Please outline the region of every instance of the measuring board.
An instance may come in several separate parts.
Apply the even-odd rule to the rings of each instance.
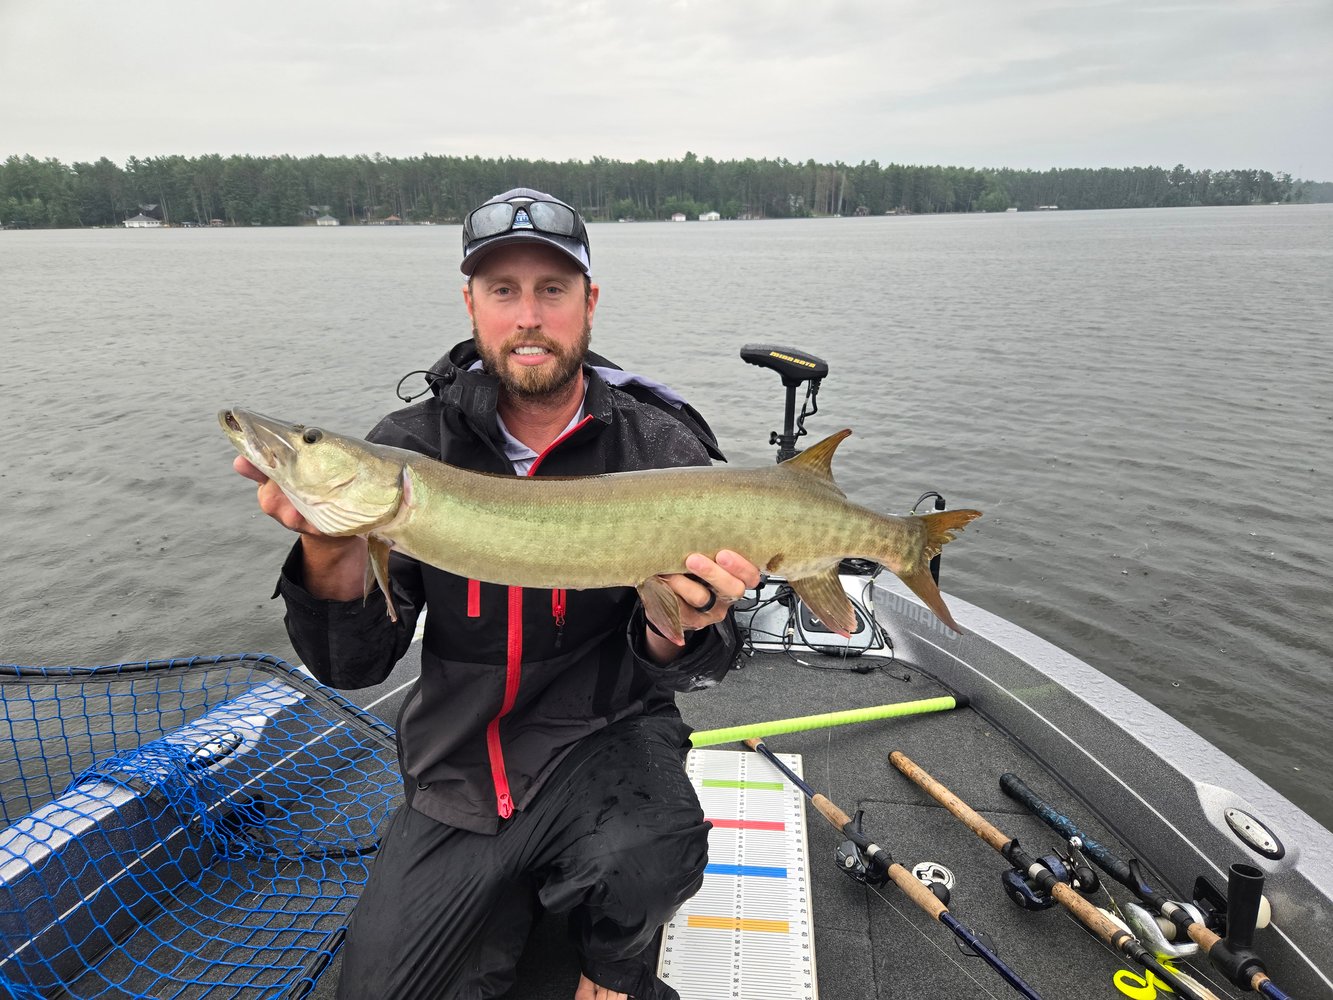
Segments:
[[[678,992],[682,1000],[817,1000],[807,844],[803,793],[758,753],[703,749],[690,750],[685,767],[712,828],[709,835],[709,857],[701,890],[681,907],[664,929],[658,976]],[[801,756],[781,753],[779,758],[801,776]]]

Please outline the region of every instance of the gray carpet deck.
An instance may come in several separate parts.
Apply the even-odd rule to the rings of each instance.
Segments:
[[[1005,897],[999,878],[1007,865],[1001,857],[888,764],[888,752],[901,750],[1033,854],[1049,853],[1058,843],[1054,834],[1001,793],[997,777],[1008,769],[1048,798],[1072,804],[1071,794],[1006,736],[968,708],[951,712],[773,737],[767,741],[775,751],[802,754],[805,779],[850,814],[865,809],[865,830],[907,867],[927,859],[948,866],[958,879],[949,908],[961,922],[989,933],[999,955],[1047,1000],[1120,997],[1112,980],[1117,969],[1130,967],[1057,908],[1039,912],[1022,911]],[[916,907],[892,884],[872,890],[837,871],[832,855],[841,838],[815,811],[807,809],[819,995],[826,1000],[886,1000],[890,998],[980,998],[1018,995],[986,963],[957,949],[955,936]],[[855,663],[804,652],[805,667],[782,653],[759,653],[715,688],[678,699],[687,722],[702,729],[929,697],[948,692],[906,663],[892,661],[864,674],[836,668]],[[549,916],[536,925],[508,1000],[570,1000],[579,973],[559,919]],[[381,686],[354,695],[379,715],[392,723],[416,665],[409,659]],[[1132,854],[1086,812],[1079,818],[1090,834],[1127,856]],[[318,1000],[332,998],[338,970],[336,959],[310,995]],[[1241,995],[1211,979],[1219,997]],[[1128,894],[1113,883],[1111,892],[1121,899]],[[720,987],[717,1000],[731,995]]]

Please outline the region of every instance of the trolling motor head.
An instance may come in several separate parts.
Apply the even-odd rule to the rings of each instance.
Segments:
[[[827,362],[803,351],[771,345],[748,344],[741,347],[740,356],[747,363],[773,370],[780,374],[786,390],[784,429],[782,433],[772,432],[769,443],[778,445],[778,463],[796,456],[795,440],[806,433],[803,425],[806,417],[817,413],[816,399],[820,383],[828,373]],[[804,382],[810,382],[799,419],[795,414],[795,397],[797,388]]]

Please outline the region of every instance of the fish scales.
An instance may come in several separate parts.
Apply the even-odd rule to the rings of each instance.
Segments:
[[[421,455],[234,408],[219,412],[219,423],[240,454],[277,483],[308,522],[325,535],[366,537],[368,549],[367,593],[373,578],[384,594],[389,615],[397,619],[388,582],[388,553],[396,550],[447,571],[483,581],[524,587],[577,589],[636,586],[649,621],[673,641],[684,642],[679,599],[661,575],[683,572],[687,555],[732,549],[772,574],[780,574],[809,608],[831,628],[847,636],[857,620],[836,572],[843,557],[870,558],[895,572],[949,626],[959,631],[927,569],[931,558],[980,512],[964,509],[901,517],[879,513],[850,502],[833,482],[830,459],[849,429],[836,433],[782,464],[748,469],[709,467],[639,471],[573,478],[494,476],[453,467]]]
[[[762,470],[676,469],[571,479],[490,477],[435,463],[409,463],[416,480],[409,510],[381,530],[403,552],[436,566],[489,582],[520,586],[575,589],[638,585],[651,575],[683,571],[689,554],[732,548],[766,570],[801,575],[835,565],[846,554],[870,558],[894,567],[902,563],[896,552],[921,528],[850,504],[835,492],[777,465]]]

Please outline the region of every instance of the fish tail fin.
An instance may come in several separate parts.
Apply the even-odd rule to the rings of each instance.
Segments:
[[[936,583],[929,570],[929,562],[921,564],[914,572],[897,574],[917,596],[921,598],[927,606],[944,624],[957,633],[964,634],[964,630],[956,623],[944,601]]]
[[[927,534],[922,556],[928,561],[938,556],[943,545],[955,539],[960,531],[973,520],[981,516],[982,512],[974,509],[956,509],[929,513],[917,516],[925,523]]]
[[[929,564],[940,552],[943,546],[957,537],[957,533],[973,520],[981,515],[980,511],[972,509],[958,509],[916,515],[926,528],[926,536],[919,558],[915,560],[911,569],[895,570],[895,572],[941,621],[957,633],[964,634],[962,629],[953,618],[929,569]]]

